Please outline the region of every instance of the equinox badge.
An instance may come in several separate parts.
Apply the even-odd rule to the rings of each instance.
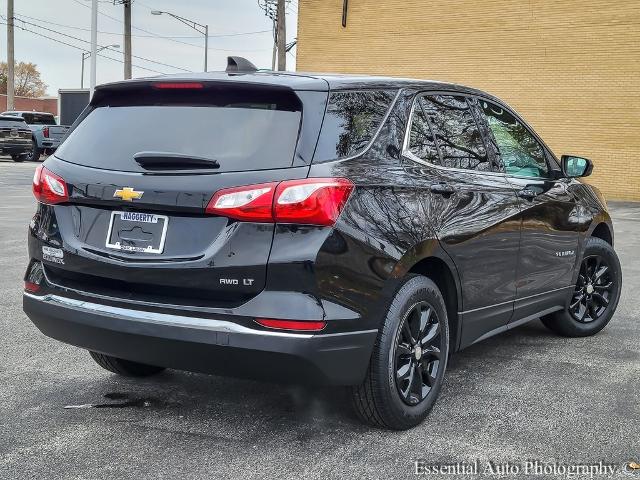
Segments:
[[[142,191],[137,191],[130,187],[124,187],[115,191],[113,196],[121,199],[125,201],[132,201],[133,199],[137,199],[141,198],[144,192]]]

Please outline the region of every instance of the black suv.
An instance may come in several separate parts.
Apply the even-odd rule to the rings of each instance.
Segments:
[[[14,161],[20,162],[26,159],[32,148],[32,133],[28,126],[23,119],[7,115],[0,115],[0,154],[9,154]]]
[[[587,336],[602,330],[615,312],[621,289],[621,268],[613,247],[613,227],[601,193],[576,179],[591,173],[591,161],[567,155],[559,161],[529,126],[502,101],[481,91],[446,83],[388,78],[242,71],[232,63],[227,72],[134,80],[102,85],[64,143],[37,171],[32,188],[39,204],[29,228],[29,263],[25,278],[24,311],[45,335],[89,350],[97,364],[120,375],[146,376],[171,368],[280,381],[351,386],[358,416],[371,424],[394,429],[411,428],[424,419],[439,394],[450,353],[539,317],[549,329],[566,336]]]

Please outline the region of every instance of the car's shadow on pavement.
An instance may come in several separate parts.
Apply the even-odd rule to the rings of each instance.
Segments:
[[[78,385],[69,385],[71,391],[56,393],[68,404],[59,406],[73,410],[100,411],[100,419],[106,412],[119,416],[126,410],[128,420],[144,421],[147,416],[161,416],[170,421],[180,418],[182,424],[215,422],[217,431],[251,430],[255,436],[261,431],[270,436],[278,429],[298,429],[299,440],[310,439],[319,432],[348,429],[355,433],[370,429],[361,424],[351,409],[349,388],[326,388],[277,384],[169,370],[155,376],[141,379],[121,377],[104,372],[96,366],[91,379],[82,389],[81,398],[70,398],[76,395]],[[481,384],[498,371],[520,350],[524,356],[529,348],[539,353],[550,337],[557,338],[546,330],[539,322],[533,322],[470,347],[450,358],[442,396],[454,397],[461,391],[474,390],[474,384]],[[482,368],[476,368],[475,359],[482,359]],[[439,410],[446,410],[446,406],[438,405]],[[198,435],[207,435],[206,431],[200,431]],[[144,428],[155,428],[149,425]]]

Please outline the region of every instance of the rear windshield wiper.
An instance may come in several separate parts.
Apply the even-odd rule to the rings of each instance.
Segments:
[[[139,152],[134,155],[134,160],[143,168],[150,170],[179,170],[202,169],[213,169],[221,167],[217,160],[183,154],[166,152],[148,152]]]

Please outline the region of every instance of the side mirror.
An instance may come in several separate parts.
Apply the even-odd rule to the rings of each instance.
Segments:
[[[585,177],[590,175],[593,170],[593,163],[588,159],[580,157],[568,155],[563,155],[561,158],[561,165],[562,171],[565,177],[572,178]]]

